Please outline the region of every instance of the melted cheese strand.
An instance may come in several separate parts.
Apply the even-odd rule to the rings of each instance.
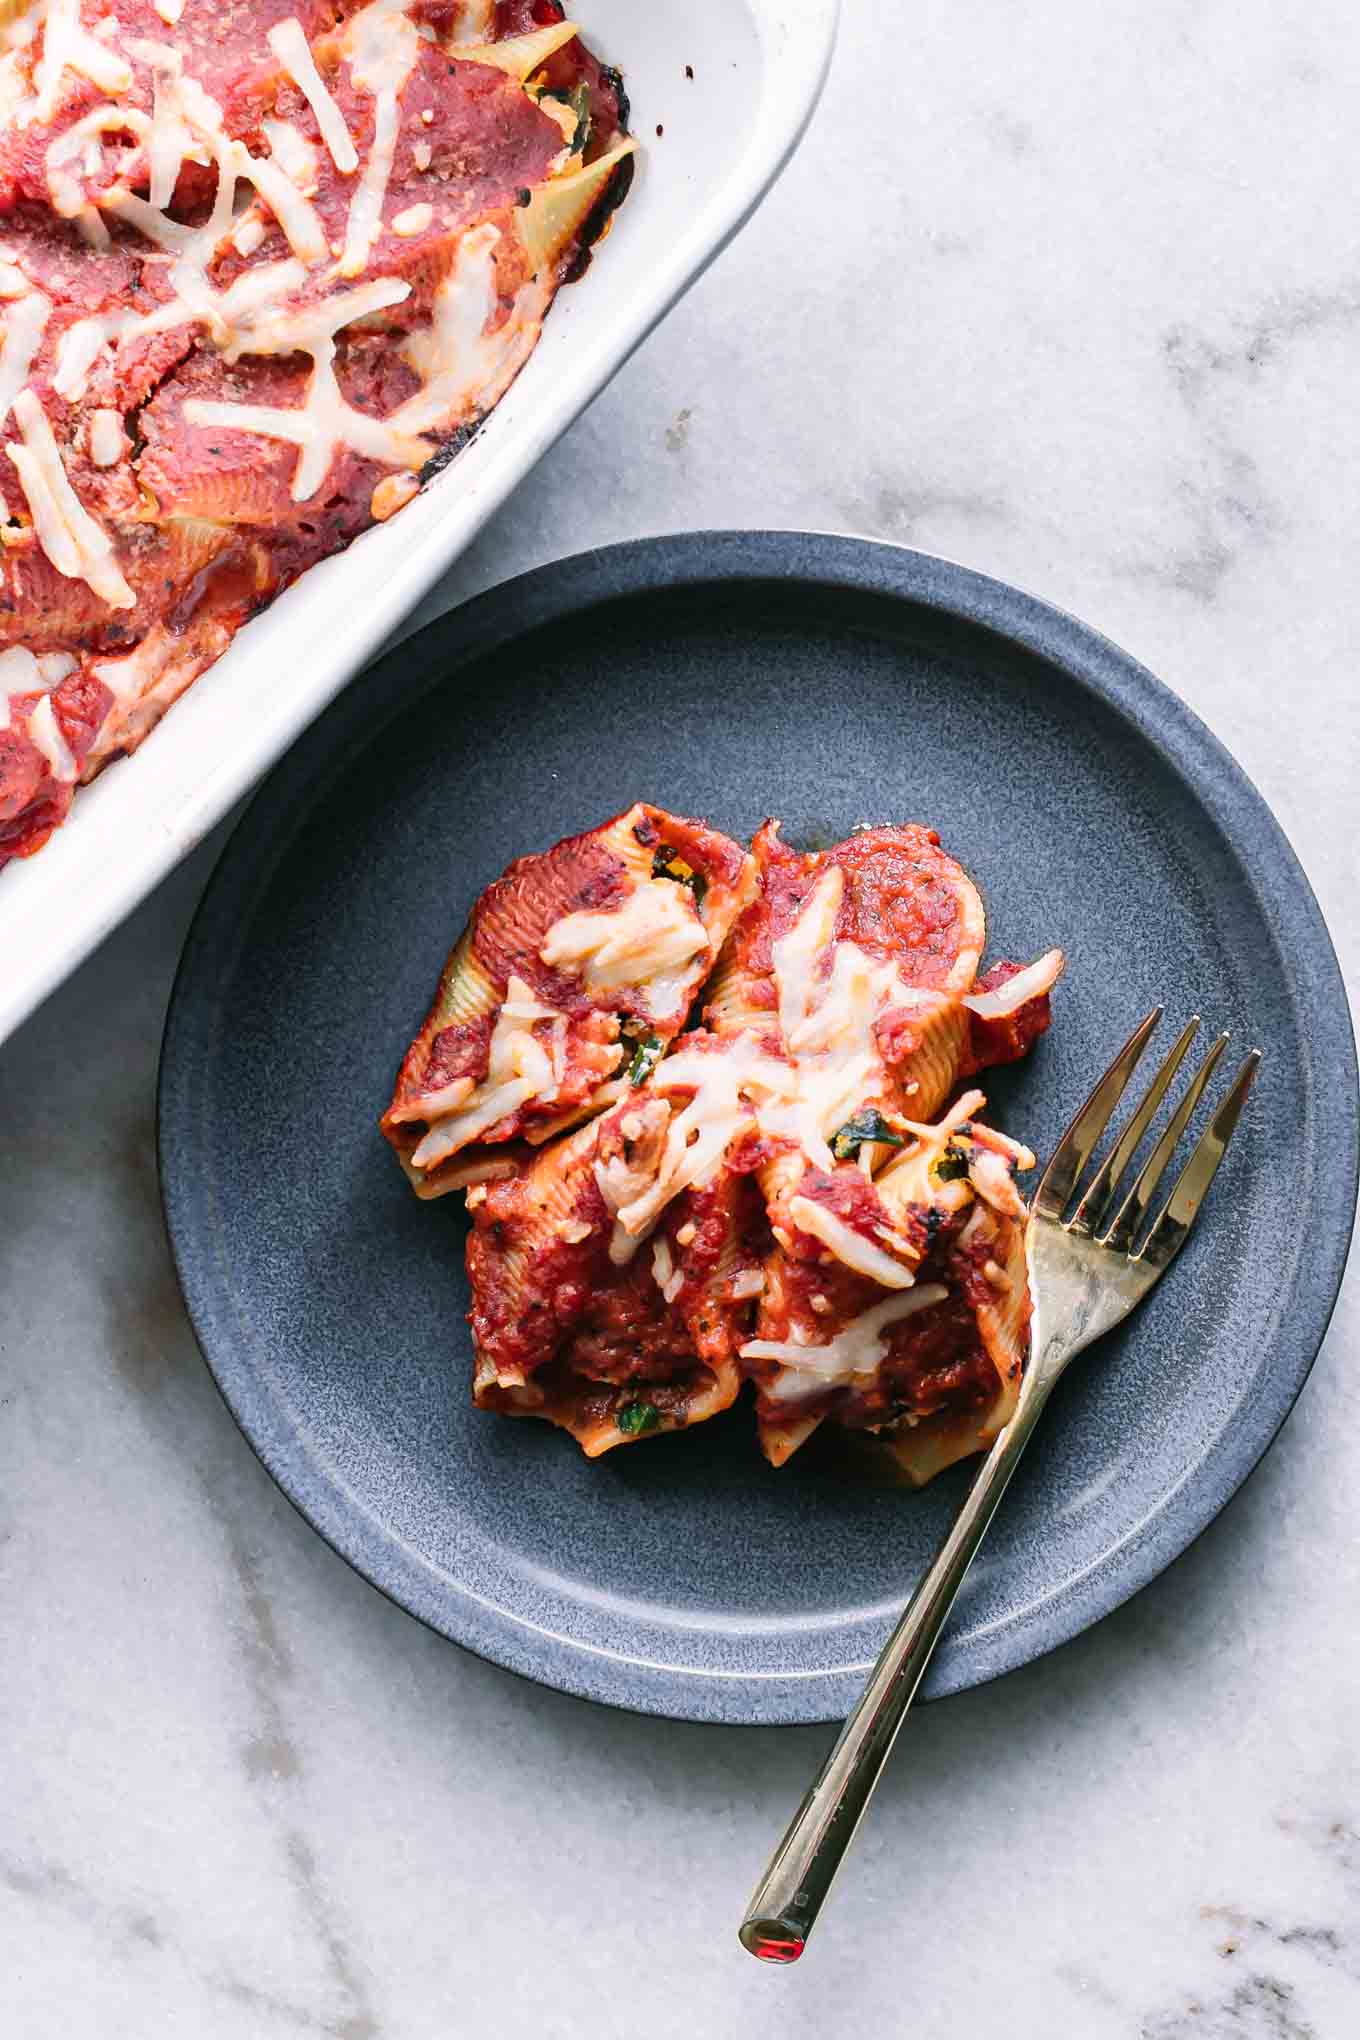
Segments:
[[[910,1293],[891,1296],[849,1321],[833,1339],[822,1346],[757,1339],[739,1348],[743,1359],[768,1359],[783,1363],[775,1381],[763,1387],[763,1394],[776,1401],[799,1400],[830,1388],[847,1385],[876,1374],[888,1352],[887,1328],[946,1299],[949,1291],[942,1283],[923,1284]]]
[[[310,266],[322,263],[330,252],[319,216],[279,164],[252,156],[242,143],[235,143],[232,152],[233,162],[240,175],[249,179],[277,219],[295,255]]]
[[[343,292],[294,312],[282,307],[245,323],[227,346],[227,360],[235,360],[241,353],[280,354],[312,351],[334,338],[341,328],[406,300],[412,286],[398,278],[386,278]]]
[[[334,371],[334,342],[328,341],[313,351],[313,367],[305,407],[313,426],[313,438],[305,444],[296,469],[291,491],[294,501],[306,501],[321,488],[344,429],[345,404]]]
[[[535,1096],[549,1101],[557,1095],[557,1082],[549,1052],[533,1032],[534,1025],[561,1019],[556,1010],[539,1002],[523,979],[511,975],[489,1044],[487,1073],[482,1082],[463,1091],[464,1078],[445,1088],[450,1097],[457,1093],[453,1107],[433,1120],[409,1161],[416,1170],[434,1168]],[[426,1107],[440,1103],[438,1096],[420,1102]]]
[[[708,955],[711,946],[688,889],[670,880],[656,879],[637,888],[619,908],[571,913],[554,922],[539,952],[542,961],[551,968],[565,968],[578,976],[588,995],[632,986],[645,989],[650,1017],[661,1022],[677,1018],[694,972],[685,970],[699,952]]]
[[[148,200],[153,207],[163,212],[172,200],[184,159],[195,143],[185,117],[181,91],[182,59],[178,52],[164,45],[138,42],[132,49],[151,63],[153,71],[153,121],[145,143],[150,175]]]
[[[374,139],[360,185],[351,204],[344,247],[340,263],[340,275],[351,277],[360,274],[366,266],[373,243],[380,233],[382,209],[393,161],[399,125],[399,109],[396,94],[386,90],[379,95],[376,106]]]
[[[375,97],[373,140],[361,180],[352,200],[340,266],[340,274],[349,278],[362,272],[381,229],[383,204],[393,165],[399,129],[399,97],[420,54],[420,40],[406,16],[378,1],[353,20],[350,69],[354,86]]]
[[[793,1052],[799,1031],[816,1005],[817,963],[832,941],[844,887],[844,872],[836,865],[823,872],[804,902],[791,929],[773,945],[772,956],[777,987],[780,1027],[786,1046]]]
[[[260,124],[269,143],[271,160],[278,164],[298,191],[308,197],[315,195],[318,185],[318,162],[316,149],[297,127],[287,120],[266,116]]]
[[[115,608],[133,608],[137,600],[119,569],[111,540],[98,522],[85,509],[71,487],[47,417],[33,390],[23,389],[14,400],[13,409],[25,443],[21,448],[8,443],[5,450],[15,468],[30,508],[40,543],[54,566],[67,578],[83,579],[96,595]]]
[[[52,381],[54,392],[68,402],[78,402],[85,394],[89,372],[105,347],[127,335],[146,332],[177,323],[182,315],[181,308],[177,305],[162,308],[155,314],[140,318],[126,311],[113,311],[81,319],[66,329],[58,340]]]
[[[104,91],[115,94],[127,91],[132,83],[132,71],[125,61],[84,30],[79,23],[79,0],[49,0],[45,22],[42,53],[34,69],[35,96],[25,109],[28,120],[40,124],[50,122],[57,109],[62,78],[66,69],[74,69]]]
[[[772,946],[781,1034],[799,1073],[794,1101],[761,1113],[762,1130],[796,1142],[810,1162],[827,1171],[836,1166],[826,1137],[881,1087],[886,1073],[875,1040],[876,1021],[890,1006],[932,997],[903,988],[893,963],[873,963],[855,943],[833,941],[844,889],[844,872],[832,865],[820,875],[789,931]],[[823,961],[830,959],[830,973],[823,975]]]
[[[252,156],[244,143],[228,138],[223,127],[221,107],[197,80],[183,74],[181,53],[165,45],[140,40],[130,47],[155,70],[155,101],[152,124],[145,141],[153,191],[149,204],[121,186],[100,195],[98,204],[128,221],[161,247],[192,256],[200,284],[209,259],[232,223],[235,179],[245,176],[276,218],[296,257],[311,267],[325,260],[329,251],[319,216],[279,162]],[[182,160],[206,161],[201,149],[209,151],[220,173],[211,220],[196,231],[167,218],[163,210],[173,194]],[[194,302],[176,278],[176,288]]]
[[[102,408],[94,411],[90,420],[89,437],[90,457],[95,467],[106,468],[116,465],[126,444],[121,413],[112,409]]]
[[[39,690],[43,685],[36,657],[27,648],[15,646],[0,654],[0,732],[11,726],[10,697]]]
[[[72,783],[77,776],[78,767],[57,721],[50,694],[45,694],[29,714],[27,735],[47,760],[52,777],[62,783]]]
[[[551,298],[550,284],[532,279],[518,290],[510,316],[492,332],[486,330],[499,305],[494,258],[500,232],[488,223],[470,230],[461,238],[457,261],[437,290],[432,324],[426,331],[413,334],[401,350],[426,387],[399,407],[389,421],[406,432],[442,429],[487,412],[530,352]]]
[[[832,1211],[803,1195],[790,1199],[789,1214],[800,1230],[819,1240],[844,1265],[889,1289],[907,1289],[914,1285],[915,1275],[880,1247],[868,1240]]]
[[[134,227],[148,239],[167,252],[180,253],[192,246],[195,238],[195,230],[171,219],[144,199],[121,188],[113,188],[99,197],[100,206]]]
[[[174,638],[158,625],[151,630],[133,652],[121,658],[97,662],[92,667],[93,676],[109,689],[119,706],[126,707],[137,702],[161,674],[168,663],[175,646]]]
[[[310,105],[322,138],[338,170],[343,174],[350,174],[358,167],[358,156],[342,112],[319,74],[300,21],[293,17],[276,24],[269,32],[267,39],[283,69]]]
[[[280,299],[287,299],[306,279],[305,267],[295,258],[289,257],[244,271],[213,303],[210,319],[214,340],[230,360],[247,349],[245,343],[250,335],[265,329],[258,315],[277,306]],[[248,351],[273,351],[267,348]]]
[[[3,342],[0,346],[0,426],[4,423],[16,398],[26,382],[51,310],[50,300],[41,292],[35,290],[15,301],[6,316]]]
[[[1047,952],[1035,962],[1021,970],[994,991],[968,994],[963,997],[962,1004],[982,1019],[992,1019],[1004,1017],[1016,1011],[1028,1001],[1050,991],[1063,971],[1065,960],[1063,950],[1055,948]]]
[[[45,473],[29,449],[7,441],[5,451],[15,468],[28,504],[39,543],[54,567],[67,578],[81,579],[81,562],[75,540],[63,523]]]
[[[448,37],[449,46],[460,50],[462,45],[484,43],[492,31],[494,24],[494,0],[461,0]]]
[[[57,137],[45,154],[45,171],[52,208],[61,218],[83,218],[90,210],[81,185],[70,175],[66,166],[78,162],[86,175],[93,176],[98,170],[102,155],[100,141],[106,133],[127,132],[144,142],[153,124],[146,114],[135,107],[107,104],[92,110]]]
[[[661,1063],[652,1081],[655,1092],[689,1088],[693,1094],[685,1106],[670,1117],[662,1144],[644,1181],[639,1182],[637,1159],[624,1171],[611,1164],[596,1164],[596,1183],[616,1221],[609,1255],[616,1264],[622,1265],[654,1225],[669,1201],[681,1190],[704,1185],[713,1177],[732,1143],[757,1127],[756,1099],[788,1096],[797,1076],[789,1064],[763,1053],[754,1035],[747,1033],[713,1052],[697,1048],[680,1050]]]
[[[427,441],[404,435],[387,422],[348,407],[337,384],[333,368],[334,342],[328,341],[314,353],[314,367],[305,403],[296,410],[190,399],[182,406],[182,415],[189,424],[252,433],[294,444],[303,450],[292,484],[293,501],[306,501],[322,487],[336,450],[344,446],[371,460],[400,469],[420,468],[434,451]]]

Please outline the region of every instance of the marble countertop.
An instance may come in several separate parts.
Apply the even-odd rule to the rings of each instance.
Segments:
[[[1051,1659],[915,1716],[817,1941],[793,1971],[755,1966],[733,1938],[747,1889],[827,1742],[824,1730],[730,1731],[645,1722],[535,1689],[443,1643],[369,1589],[304,1526],[257,1465],[218,1399],[181,1313],[161,1226],[153,1163],[153,1090],[160,1029],[176,956],[219,832],[0,1053],[0,1771],[0,2030],[18,2040],[454,2040],[669,2040],[911,2034],[914,2040],[1341,2040],[1360,2029],[1360,1781],[1356,1738],[1360,1337],[1353,1284],[1295,1414],[1258,1474],[1195,1548],[1135,1601]],[[1107,631],[1179,690],[1238,756],[1290,833],[1356,983],[1360,440],[1354,396],[1360,281],[1344,165],[1359,166],[1360,28],[1344,0],[1111,0],[1098,8],[851,4],[827,97],[804,149],[752,225],[506,508],[421,612],[427,617],[501,576],[591,543],[686,526],[769,523],[851,529],[945,553],[1034,589]]]

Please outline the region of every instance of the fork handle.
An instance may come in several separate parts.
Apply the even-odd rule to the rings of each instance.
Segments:
[[[799,1958],[871,1797],[966,1574],[1047,1399],[1053,1380],[1037,1370],[1029,1374],[1010,1422],[995,1441],[936,1556],[911,1597],[826,1762],[795,1815],[754,1892],[738,1935],[748,1952],[768,1961],[791,1962]]]

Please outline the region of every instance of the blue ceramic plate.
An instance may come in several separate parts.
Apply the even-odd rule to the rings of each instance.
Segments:
[[[586,554],[498,588],[404,644],[345,692],[275,770],[226,849],[189,937],[166,1028],[159,1105],[164,1204],[185,1297],[207,1360],[250,1443],[305,1517],[368,1579],[447,1636],[517,1671],[580,1695],[677,1717],[759,1723],[841,1716],[957,1503],[963,1468],[918,1495],[858,1488],[801,1459],[775,1474],[758,1457],[749,1410],[591,1464],[564,1434],[472,1410],[460,1211],[414,1200],[375,1126],[396,1067],[470,902],[513,856],[584,828],[642,797],[744,834],[776,812],[790,841],[837,839],[863,820],[928,819],[982,883],[995,953],[1029,958],[1056,941],[1070,956],[1051,1031],[1028,1062],[988,1083],[1004,1124],[1042,1152],[1135,1020],[1160,999],[1177,1021],[1194,1009],[1265,1050],[1264,1070],[1209,1212],[1170,1280],[1063,1383],[962,1597],[928,1684],[938,1694],[986,1680],[1072,1637],[1163,1569],[1221,1509],[1267,1447],[1305,1379],[1333,1308],[1354,1208],[1357,1150],[1354,1048],[1340,975],[1318,908],[1278,826],[1229,756],[1176,698],[1109,642],[1031,597],[937,559],[849,538],[778,534],[692,534]]]

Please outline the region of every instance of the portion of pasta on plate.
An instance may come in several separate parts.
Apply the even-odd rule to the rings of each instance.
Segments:
[[[38,849],[68,812],[75,787],[138,742],[247,619],[310,566],[408,503],[497,403],[533,349],[558,286],[578,273],[632,176],[623,81],[589,52],[555,0],[0,0],[0,864]]]
[[[1025,967],[1001,961],[981,975],[985,914],[975,883],[924,825],[864,828],[828,851],[797,852],[769,820],[748,850],[711,827],[640,803],[598,828],[517,862],[483,894],[449,959],[381,1125],[420,1197],[467,1192],[476,1404],[567,1428],[588,1454],[697,1423],[731,1406],[749,1380],[763,1452],[778,1467],[824,1423],[844,1427],[915,1484],[992,1441],[1013,1409],[1027,1348],[1029,1310],[1018,1172],[1034,1167],[1033,1154],[987,1122],[978,1072],[1021,1057],[1049,1024],[1049,994],[1064,965],[1057,948]]]

